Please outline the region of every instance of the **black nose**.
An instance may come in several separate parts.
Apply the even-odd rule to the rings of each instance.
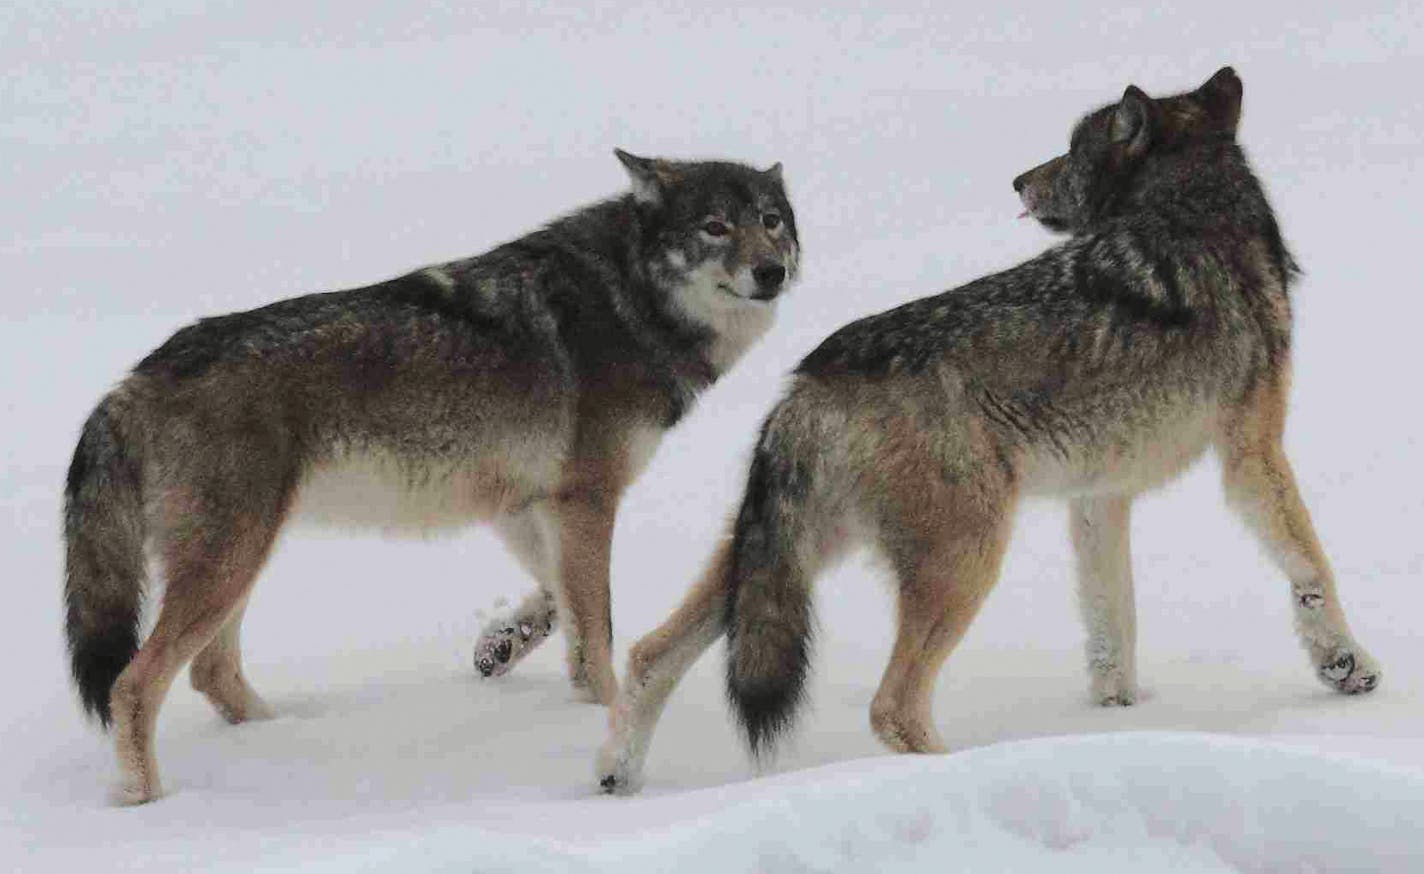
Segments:
[[[1029,173],[1026,172],[1015,178],[1012,183],[1013,188],[1016,193],[1021,193],[1028,182]]]
[[[773,291],[780,287],[786,276],[786,269],[782,264],[768,263],[756,266],[753,270],[753,277],[760,289],[768,291]]]

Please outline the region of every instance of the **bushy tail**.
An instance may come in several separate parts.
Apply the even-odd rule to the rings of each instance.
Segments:
[[[139,618],[144,581],[144,521],[141,461],[132,442],[125,438],[120,416],[121,406],[112,395],[103,400],[86,421],[66,478],[64,512],[66,629],[73,676],[86,711],[96,716],[106,728],[111,720],[109,700],[111,687],[137,651]]]
[[[812,630],[809,571],[805,550],[815,548],[810,532],[811,467],[797,460],[794,448],[780,435],[775,412],[762,431],[752,462],[745,496],[733,530],[727,623],[728,648],[727,685],[729,698],[754,756],[767,752],[790,725],[803,698]]]

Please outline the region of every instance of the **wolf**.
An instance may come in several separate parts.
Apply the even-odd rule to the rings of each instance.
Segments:
[[[727,692],[752,753],[766,753],[790,724],[803,695],[811,635],[810,587],[820,572],[853,545],[868,544],[886,558],[897,582],[898,622],[892,654],[869,710],[874,734],[893,751],[928,753],[946,749],[930,718],[935,676],[996,581],[1017,501],[1032,494],[1068,500],[1093,700],[1105,706],[1131,705],[1136,698],[1134,602],[1127,526],[1134,496],[1174,478],[1211,447],[1220,457],[1228,499],[1289,579],[1299,637],[1320,680],[1350,695],[1376,689],[1381,669],[1351,635],[1332,574],[1282,448],[1291,360],[1291,286],[1298,271],[1265,195],[1236,139],[1243,85],[1230,67],[1192,91],[1154,100],[1136,86],[1075,124],[1068,151],[1012,181],[1029,215],[1069,238],[1020,266],[852,323],[832,335],[803,360],[759,433],[739,511],[699,582],[667,621],[635,644],[595,773],[605,792],[635,791],[656,719],[679,677],[714,639],[727,635]]]
[[[592,205],[482,255],[432,266],[368,287],[300,297],[186,326],[142,360],[88,416],[68,471],[64,512],[66,629],[74,678],[85,709],[116,733],[121,802],[142,803],[161,795],[153,738],[156,715],[172,680],[191,659],[191,682],[230,723],[259,718],[271,712],[242,675],[238,632],[252,587],[280,529],[293,517],[416,533],[488,522],[537,583],[536,593],[477,643],[476,664],[487,677],[502,673],[562,625],[572,685],[585,697],[607,705],[617,691],[610,656],[609,555],[618,500],[649,459],[661,436],[771,326],[778,299],[799,273],[800,243],[779,163],[763,171],[732,162],[653,159],[615,150],[632,183],[626,193]],[[149,555],[157,560],[166,586],[153,630],[139,647],[139,621]]]

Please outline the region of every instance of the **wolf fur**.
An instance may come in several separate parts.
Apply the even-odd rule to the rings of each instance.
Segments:
[[[540,586],[513,617],[486,632],[475,657],[482,674],[500,674],[562,624],[567,636],[570,678],[586,697],[608,704],[617,689],[610,661],[609,553],[618,498],[650,458],[659,437],[771,324],[777,297],[797,273],[800,243],[778,165],[764,172],[734,163],[654,160],[617,152],[632,181],[632,192],[588,207],[483,255],[430,267],[365,288],[302,297],[184,327],[145,359],[98,405],[84,426],[65,486],[66,622],[74,677],[85,708],[115,729],[124,801],[146,802],[160,793],[152,740],[156,714],[174,675],[192,659],[192,683],[233,723],[269,712],[241,674],[239,628],[247,598],[280,528],[295,515],[400,532],[490,522]],[[147,550],[160,561],[166,590],[152,633],[138,645]]]
[[[1155,100],[1136,88],[1076,124],[1070,150],[1013,181],[1031,215],[1070,239],[1017,267],[852,323],[831,336],[803,360],[756,442],[741,508],[706,574],[670,619],[635,645],[597,773],[606,791],[634,790],[656,718],[678,677],[715,638],[727,634],[727,693],[752,751],[764,753],[789,726],[803,695],[811,636],[810,587],[822,568],[850,546],[866,542],[886,556],[898,583],[898,625],[892,656],[869,711],[873,732],[893,751],[931,752],[945,749],[930,717],[935,676],[996,580],[1018,500],[1025,495],[1056,495],[1069,500],[1093,697],[1103,705],[1130,705],[1136,697],[1134,612],[1127,532],[1132,496],[1176,477],[1210,447],[1221,456],[1228,498],[1289,578],[1300,637],[1319,679],[1342,693],[1368,692],[1379,683],[1380,669],[1353,637],[1281,444],[1290,371],[1291,285],[1297,272],[1265,195],[1235,138],[1242,93],[1239,77],[1227,67],[1194,91]]]

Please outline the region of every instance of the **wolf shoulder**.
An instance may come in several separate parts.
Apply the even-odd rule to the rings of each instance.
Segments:
[[[1283,308],[1289,271],[1274,254],[1268,237],[1214,241],[1203,237],[1197,246],[1165,245],[1149,225],[1127,225],[1068,240],[1023,263],[938,294],[851,322],[828,337],[799,364],[797,372],[811,377],[848,373],[871,377],[924,372],[937,364],[1000,376],[1006,361],[1019,371],[1036,363],[1053,371],[1062,363],[1091,361],[1081,345],[1083,338],[1093,338],[1105,352],[1150,344],[1162,355],[1191,354],[1198,343],[1215,343],[1231,332],[1258,333],[1262,323],[1250,311],[1264,304],[1277,310]],[[1273,333],[1289,330],[1278,315],[1269,320]]]

